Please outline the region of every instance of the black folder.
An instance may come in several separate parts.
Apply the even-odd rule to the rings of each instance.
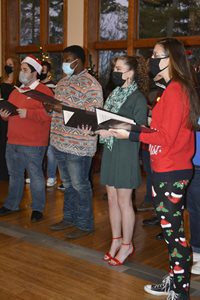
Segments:
[[[29,97],[35,100],[37,100],[43,103],[50,104],[61,104],[61,102],[53,97],[53,96],[48,95],[39,91],[34,89],[30,89],[26,90],[16,87],[15,87],[20,93],[25,94]]]
[[[145,126],[143,126],[136,124],[133,120],[119,115],[114,113],[111,113],[103,109],[98,108],[97,107],[95,112],[92,112],[75,108],[70,107],[63,105],[63,112],[64,122],[66,126],[73,127],[77,128],[77,127],[81,128],[83,126],[81,125],[90,127],[93,132],[100,129],[125,129],[129,131],[144,132],[153,132],[155,131]]]
[[[16,115],[18,115],[17,109],[19,108],[17,107],[13,104],[10,102],[6,100],[1,100],[0,103],[0,109],[1,109],[5,110],[9,112],[11,116]]]

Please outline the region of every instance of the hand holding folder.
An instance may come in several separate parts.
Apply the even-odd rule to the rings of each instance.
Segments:
[[[1,100],[0,103],[0,109],[7,111],[9,114],[10,112],[10,116],[18,115],[17,109],[18,109],[15,105],[10,102],[6,100]]]

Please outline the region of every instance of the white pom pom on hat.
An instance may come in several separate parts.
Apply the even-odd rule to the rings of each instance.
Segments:
[[[36,70],[39,75],[41,74],[42,68],[41,61],[39,59],[32,55],[27,55],[29,56],[25,57],[26,58],[22,60],[21,64],[23,63],[27,63],[31,65]]]

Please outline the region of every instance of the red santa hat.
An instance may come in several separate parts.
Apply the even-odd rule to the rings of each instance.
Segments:
[[[39,59],[32,55],[28,55],[21,63],[27,63],[31,65],[37,72],[39,74],[41,74],[42,68],[41,61]]]

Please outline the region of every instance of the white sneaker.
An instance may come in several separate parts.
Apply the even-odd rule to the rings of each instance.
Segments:
[[[48,178],[47,180],[47,184],[45,184],[49,187],[53,187],[52,186],[56,185],[57,181],[56,178]]]
[[[196,275],[200,275],[200,261],[195,263],[194,263],[191,269],[191,273]]]
[[[197,262],[200,261],[200,253],[194,252],[193,253],[193,262]]]
[[[26,178],[25,181],[26,184],[30,184],[30,178]]]

